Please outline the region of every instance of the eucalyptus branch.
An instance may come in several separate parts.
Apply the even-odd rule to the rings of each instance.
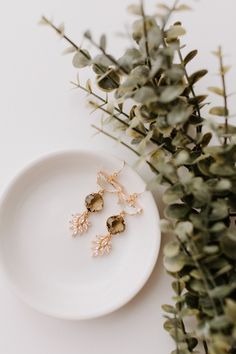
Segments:
[[[92,124],[91,126],[99,132],[107,136],[113,140],[116,141],[120,142],[119,143],[127,148],[135,154],[140,157],[142,157],[142,156],[139,152],[123,141],[119,140],[118,138],[104,130],[100,128],[95,125]],[[151,162],[146,159],[145,160],[145,161],[150,168],[157,174],[159,175],[159,172]],[[168,183],[172,184],[172,182],[171,181],[167,179]]]
[[[73,46],[75,50],[79,51],[87,60],[90,60],[90,57],[87,52],[82,49],[64,33],[64,30],[61,29],[53,24],[54,23],[44,16],[42,16],[42,21],[53,29],[65,40]],[[102,66],[95,63],[94,66],[98,69],[103,73],[106,74],[106,71]],[[116,86],[117,86],[117,82],[115,81],[111,75],[107,74],[107,76],[112,83]]]
[[[205,289],[206,292],[211,302],[215,315],[216,317],[218,314],[218,312],[214,300],[210,294],[210,288],[208,284],[208,281],[205,275],[204,269],[203,269],[201,264],[198,260],[197,258],[198,254],[198,250],[194,242],[191,238],[192,237],[188,237],[188,239],[191,245],[192,249],[192,258],[194,262],[196,267],[200,273]]]
[[[85,87],[79,84],[72,81],[71,80],[71,84],[72,84],[78,88],[82,90],[90,95],[91,95],[95,98],[99,100],[105,104],[108,103],[108,100],[95,93],[94,91],[90,90],[89,90]],[[125,117],[125,118],[129,119],[129,115],[126,113],[121,109],[115,106],[114,109],[117,112]]]
[[[182,317],[180,315],[180,323],[184,336],[188,335],[187,334],[184,322]],[[181,291],[179,279],[178,277],[177,284],[177,295],[180,296],[181,296]],[[180,300],[177,304],[177,307],[178,313],[181,313],[182,309],[182,303]],[[185,341],[188,346],[187,340],[186,336],[185,338]],[[191,351],[192,353],[192,350]]]
[[[180,342],[178,333],[177,318],[176,313],[174,316],[175,322],[174,320],[175,324],[175,328],[174,326],[175,330],[175,336],[176,350],[176,354],[180,354],[179,343]]]
[[[122,73],[128,75],[126,74],[130,74],[129,73],[124,67],[120,65],[116,59],[114,59],[114,57],[106,52],[106,50],[100,45],[95,42],[89,33],[86,32],[84,35],[85,38],[96,48],[100,51],[101,51],[104,56],[115,65],[117,69],[119,69]]]
[[[49,26],[53,29],[63,38],[75,48],[75,49],[80,51],[85,57],[85,58],[89,59],[87,53],[80,49],[78,45],[77,45],[63,32],[65,31],[59,28],[60,27],[55,26],[53,22],[48,19],[47,17],[43,16],[42,17],[43,22]]]
[[[190,82],[190,79],[185,65],[184,62],[180,47],[178,47],[178,50],[177,50],[179,58],[183,68],[185,75],[185,77],[189,86],[191,92],[193,97],[193,98],[197,99],[195,98],[197,97],[194,89],[194,85]],[[203,118],[201,116],[200,108],[198,103],[197,100],[195,100],[195,104],[194,105],[196,109],[197,115],[199,118]],[[201,133],[202,129],[202,127],[201,125],[197,127],[197,132],[200,133]]]
[[[225,71],[223,63],[223,58],[222,49],[223,48],[219,47],[219,52],[220,70],[220,74],[222,82],[223,93],[224,105],[225,123],[225,132],[224,145],[228,144],[227,143],[228,125],[229,114],[228,105],[228,98],[226,90]]]
[[[225,78],[228,67],[224,66],[221,48],[214,54],[219,58],[220,74],[223,88],[209,86],[209,90],[223,97],[224,105],[212,107],[208,113],[225,118],[225,126],[215,124],[203,135],[202,130],[201,102],[205,96],[196,94],[194,84],[206,74],[206,70],[197,71],[189,75],[186,66],[196,55],[198,51],[192,51],[183,59],[181,47],[173,46],[185,32],[179,23],[168,28],[167,24],[173,12],[190,9],[186,4],[179,5],[179,0],[174,1],[172,8],[162,3],[162,8],[168,11],[162,16],[161,35],[150,49],[150,41],[153,26],[158,26],[154,16],[149,26],[145,12],[143,0],[139,0],[142,6],[132,6],[133,12],[142,16],[141,20],[136,22],[132,34],[135,42],[123,55],[119,62],[106,52],[106,39],[103,35],[98,45],[92,38],[88,31],[85,35],[100,53],[106,64],[91,57],[87,50],[83,50],[66,36],[62,27],[57,27],[43,16],[44,22],[50,25],[57,33],[71,44],[76,51],[73,63],[76,68],[90,67],[97,75],[96,80],[99,90],[114,93],[112,109],[109,108],[110,100],[106,92],[106,97],[93,91],[89,82],[84,87],[79,83],[72,83],[92,97],[90,103],[110,120],[118,122],[123,131],[132,131],[137,138],[127,142],[125,137],[121,139],[102,128],[91,126],[99,132],[116,141],[144,160],[154,173],[159,176],[157,184],[170,185],[164,192],[164,201],[167,205],[165,211],[166,221],[176,238],[167,244],[164,250],[164,264],[167,271],[175,279],[173,289],[177,295],[175,306],[164,305],[162,310],[173,315],[165,317],[168,319],[165,328],[176,341],[176,354],[194,352],[198,341],[202,341],[205,353],[233,353],[235,342],[233,335],[236,330],[235,319],[236,313],[235,282],[236,243],[234,230],[230,226],[229,219],[235,216],[234,207],[236,196],[235,188],[236,160],[235,150],[233,145],[226,149],[228,139],[235,136],[235,130],[227,123],[230,118]],[[194,315],[196,320],[193,325],[193,329],[188,333],[185,327],[185,316]],[[213,132],[220,138],[224,137],[223,145],[208,146]],[[125,110],[120,102],[132,102]],[[143,65],[143,44],[145,57],[146,66]],[[180,289],[176,291],[176,277]],[[140,149],[132,146],[139,142]],[[197,135],[190,134],[193,130]],[[150,144],[153,149],[150,154]]]
[[[143,28],[144,36],[145,46],[147,62],[147,63],[150,70],[152,66],[151,64],[151,60],[149,51],[148,36],[147,28],[146,23],[146,17],[144,7],[144,2],[145,1],[141,0],[141,13],[143,20]]]
[[[202,341],[205,352],[205,354],[208,354],[209,353],[208,348],[208,346],[206,340],[204,340]]]
[[[120,123],[128,128],[130,127],[130,124],[117,116],[116,114],[113,114],[105,108],[104,107],[103,105],[98,105],[96,108],[111,116]],[[72,82],[72,84],[79,88],[85,92],[89,94],[98,99],[105,104],[108,103],[106,100],[92,91],[89,90],[85,87],[77,83]],[[146,132],[144,132],[139,129],[135,127],[132,127],[132,130],[144,137],[146,137],[146,136],[149,131],[148,129]],[[154,144],[158,145],[159,147],[161,144],[162,143],[153,138],[151,138],[150,141]],[[113,108],[119,113],[125,115],[126,118],[130,117],[123,112],[124,111],[120,111],[120,109],[116,107]],[[162,145],[163,148],[170,153],[174,152],[166,146],[164,145]],[[92,104],[94,104],[94,102],[89,102]]]
[[[162,28],[162,32],[166,31],[165,30],[165,28],[167,24],[173,13],[174,12],[175,12],[177,6],[180,0],[175,0],[173,5],[171,9],[170,9],[165,17],[165,18],[163,22]]]

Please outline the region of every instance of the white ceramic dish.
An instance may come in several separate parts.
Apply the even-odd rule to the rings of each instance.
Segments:
[[[101,169],[111,172],[119,169],[122,165],[122,161],[103,153],[83,151],[67,151],[53,154],[41,158],[34,162],[17,175],[8,188],[2,198],[0,205],[0,259],[3,270],[9,283],[15,292],[23,301],[39,311],[48,315],[68,319],[86,319],[105,315],[119,308],[133,298],[146,282],[154,267],[158,255],[160,242],[159,214],[153,198],[150,192],[143,193],[140,202],[144,210],[142,215],[133,216],[126,219],[127,227],[125,232],[118,237],[114,238],[112,251],[110,255],[92,259],[90,249],[92,239],[98,234],[106,233],[105,223],[108,216],[119,213],[119,206],[116,202],[114,195],[105,195],[105,205],[102,211],[91,216],[90,220],[92,225],[87,233],[75,239],[71,237],[68,225],[71,213],[84,210],[84,199],[87,194],[98,191],[96,183],[96,173]],[[126,165],[120,176],[120,180],[125,186],[129,192],[141,192],[145,190],[145,184],[135,171]]]

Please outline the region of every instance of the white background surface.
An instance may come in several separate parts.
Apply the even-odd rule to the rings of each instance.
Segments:
[[[64,21],[69,35],[80,45],[82,32],[89,28],[96,34],[106,32],[112,37],[108,48],[119,55],[122,49],[123,43],[120,39],[114,40],[114,33],[120,30],[130,20],[125,10],[130,1],[126,0],[20,0],[1,0],[0,25],[0,44],[1,48],[0,67],[0,153],[1,169],[0,178],[2,191],[9,180],[22,166],[42,154],[61,149],[86,147],[93,148],[107,148],[111,152],[132,163],[135,159],[130,153],[103,136],[92,137],[93,132],[89,124],[97,119],[98,115],[90,116],[82,93],[76,90],[72,91],[69,81],[75,79],[76,71],[72,66],[70,57],[60,55],[65,46],[50,29],[38,27],[37,22],[42,13],[53,17],[58,22]],[[5,354],[117,354],[121,352],[125,354],[168,354],[173,347],[172,341],[162,328],[163,317],[160,307],[162,303],[167,301],[171,293],[169,280],[164,273],[160,258],[149,282],[136,298],[125,307],[113,314],[96,320],[81,322],[62,321],[46,317],[35,312],[19,302],[8,290],[3,281],[0,281],[0,353]],[[207,67],[210,71],[209,79],[204,79],[200,87],[204,88],[217,82],[215,58],[209,53],[222,43],[229,63],[234,64],[236,56],[235,37],[235,17],[236,5],[235,0],[202,0],[194,2],[195,11],[181,15],[185,28],[189,31],[186,40],[189,50],[199,48],[199,57],[192,69]],[[236,64],[227,82],[230,90],[235,91]],[[156,1],[148,0],[148,5],[154,5]],[[236,108],[231,108],[235,114]],[[141,172],[148,178],[147,173]]]

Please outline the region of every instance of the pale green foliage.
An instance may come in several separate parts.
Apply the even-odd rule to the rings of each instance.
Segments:
[[[89,31],[85,33],[84,37],[97,48],[99,54],[93,57],[89,52],[74,45],[75,51],[73,63],[76,68],[90,66],[96,77],[96,82],[100,91],[111,92],[113,96],[94,91],[89,80],[84,87],[78,82],[74,84],[87,93],[93,108],[101,111],[117,135],[113,136],[103,129],[105,118],[102,127],[97,129],[128,147],[139,156],[139,161],[146,161],[156,176],[155,183],[167,186],[163,198],[166,204],[165,215],[166,219],[161,223],[164,231],[173,234],[173,240],[164,247],[164,264],[167,270],[173,277],[174,305],[164,305],[163,309],[166,313],[164,327],[176,341],[176,348],[172,353],[181,354],[196,353],[195,348],[199,340],[204,342],[206,354],[236,354],[236,236],[234,220],[236,213],[236,127],[228,124],[229,112],[226,89],[225,76],[230,67],[223,64],[223,56],[220,47],[214,54],[219,61],[219,73],[223,87],[209,87],[209,91],[222,98],[222,104],[210,108],[210,115],[224,117],[224,123],[212,122],[207,124],[201,113],[207,96],[195,94],[195,84],[208,73],[205,69],[192,73],[188,73],[188,64],[197,56],[197,50],[192,50],[183,57],[180,37],[186,33],[181,23],[177,22],[168,26],[168,21],[172,12],[190,10],[189,6],[176,1],[172,8],[164,4],[159,4],[158,13],[153,16],[146,16],[142,3],[129,6],[129,11],[137,17],[132,27],[133,45],[119,58],[115,58],[107,52],[107,41],[104,34],[97,45]],[[196,319],[195,324],[188,333],[185,327],[185,318],[190,316]],[[213,133],[219,138],[219,145],[209,146]],[[64,32],[44,18],[44,24],[50,24],[61,36]],[[121,140],[123,135],[131,139],[129,144]]]

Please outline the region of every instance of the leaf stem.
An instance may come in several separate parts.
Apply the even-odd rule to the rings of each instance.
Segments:
[[[163,22],[162,28],[162,32],[164,32],[166,26],[172,14],[176,9],[177,4],[178,6],[179,0],[175,0],[175,1],[172,7],[168,12]]]
[[[92,45],[96,48],[101,51],[103,55],[117,67],[123,74],[127,75],[130,73],[124,67],[120,65],[116,59],[114,59],[114,57],[107,53],[105,49],[101,46],[96,43],[91,37],[85,34],[84,37],[88,40],[89,40]]]
[[[93,124],[90,126],[95,129],[99,132],[107,136],[112,139],[112,140],[117,141],[122,145],[129,149],[131,151],[138,156],[141,157],[141,154],[136,150],[129,145],[123,141],[121,141],[115,137],[115,136],[100,128]],[[152,170],[157,174],[159,174],[159,172],[152,163],[150,163],[146,158],[145,161]],[[169,183],[171,182],[169,181],[168,181]]]
[[[197,259],[198,250],[196,246],[194,241],[192,240],[190,236],[189,235],[188,239],[192,247],[191,247],[193,252],[192,253],[192,257],[196,267],[199,271],[201,274],[202,280],[207,294],[212,304],[212,307],[216,317],[218,314],[214,299],[210,296],[209,291],[210,291],[207,279],[204,272],[203,268],[200,263]]]
[[[148,39],[148,35],[146,23],[146,16],[144,8],[144,0],[141,0],[141,5],[140,3],[141,9],[141,13],[143,20],[143,29],[145,45],[146,56],[147,62],[149,69],[151,69],[152,65],[151,66],[151,61],[149,49]]]
[[[225,117],[225,135],[229,134],[228,133],[228,120],[229,116],[228,105],[227,94],[226,89],[226,85],[224,69],[223,60],[222,49],[220,45],[219,50],[220,70],[220,74],[222,82],[223,92],[224,105]],[[227,143],[227,136],[225,136],[224,141],[224,145],[228,144]]]
[[[196,98],[196,94],[194,89],[193,84],[191,84],[188,73],[184,64],[184,62],[183,57],[180,48],[180,46],[177,51],[178,53],[179,58],[183,68],[186,79],[191,91],[193,98],[197,99]],[[196,100],[195,106],[198,117],[201,118],[201,114],[199,105]],[[201,125],[197,127],[197,132],[200,133],[201,133],[202,129],[202,127]]]
[[[98,106],[97,108],[105,113],[110,115],[116,120],[123,125],[125,125],[128,129],[130,126],[130,124],[116,115],[117,114],[112,114],[105,108],[101,106]],[[103,98],[95,93],[90,91],[85,87],[79,84],[72,82],[72,84],[81,89],[87,93],[98,99],[105,104],[108,102]],[[132,130],[141,135],[144,137],[146,137],[146,136],[149,131],[145,132],[144,132],[139,129],[135,127],[133,127]],[[160,146],[161,144],[162,143],[152,137],[150,140],[154,145]],[[129,117],[125,112],[121,111],[120,110],[119,108],[115,107],[113,108],[119,113],[125,115],[126,118],[130,118]],[[170,153],[173,153],[173,150],[168,147],[164,145],[163,144],[163,148]]]
[[[82,49],[77,45],[76,45],[74,41],[73,41],[61,30],[52,23],[49,19],[44,16],[42,16],[42,20],[49,26],[53,29],[65,40],[69,43],[78,51],[87,59],[90,60],[90,56]],[[105,74],[106,72],[103,67],[97,64],[94,64],[95,67]],[[117,87],[117,83],[113,78],[112,76],[108,74],[107,76],[112,83]]]
[[[85,87],[79,84],[72,81],[71,82],[72,84],[78,88],[79,88],[87,93],[91,95],[97,99],[98,99],[105,104],[108,103],[107,99],[102,98],[101,96],[92,91],[90,91]],[[129,119],[129,115],[126,113],[121,109],[117,107],[114,107],[114,108],[118,113],[122,115],[126,118]]]
[[[53,29],[69,43],[77,50],[80,50],[83,55],[88,59],[88,57],[87,53],[80,49],[72,40],[57,27],[54,24],[54,23],[44,16],[42,16],[42,20]]]
[[[208,346],[206,340],[203,340],[203,345],[205,352],[205,354],[208,354]]]

